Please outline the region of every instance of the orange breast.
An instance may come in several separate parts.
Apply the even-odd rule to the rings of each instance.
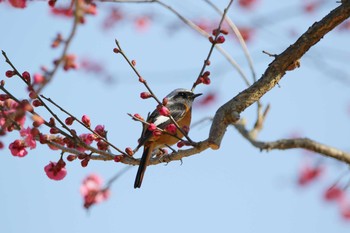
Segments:
[[[156,144],[156,148],[159,148],[164,147],[165,143],[166,144],[170,146],[178,142],[179,141],[177,138],[167,134],[162,134],[158,139],[154,141]],[[186,116],[181,119],[181,120],[177,122],[178,124],[181,128],[185,126],[189,127],[191,122],[191,108],[186,115]],[[182,138],[183,136],[183,135],[178,129],[176,133],[179,138]]]

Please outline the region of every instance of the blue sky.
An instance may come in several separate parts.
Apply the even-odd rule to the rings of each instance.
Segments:
[[[301,188],[296,183],[298,170],[304,158],[300,150],[261,152],[246,141],[232,128],[228,128],[220,150],[216,151],[208,150],[179,162],[148,167],[142,189],[134,190],[133,185],[136,167],[131,169],[112,186],[112,196],[108,201],[94,207],[87,213],[82,207],[79,186],[84,177],[91,173],[97,173],[107,179],[126,165],[110,162],[91,161],[87,168],[82,168],[77,161],[67,164],[68,175],[63,181],[55,182],[45,177],[44,166],[50,161],[57,161],[60,154],[42,146],[20,159],[12,156],[8,150],[0,150],[0,220],[0,232],[107,232],[256,232],[348,232],[349,224],[342,220],[337,207],[322,200],[322,192],[332,184],[346,167],[330,159],[322,159],[327,165],[327,172],[319,181],[309,187]],[[148,12],[157,15],[156,21],[147,32],[138,32],[132,24],[118,25],[107,33],[99,28],[108,8],[114,4],[98,4],[99,15],[87,18],[87,23],[79,28],[70,50],[78,55],[93,58],[104,63],[115,82],[106,83],[94,75],[81,72],[59,72],[51,84],[42,92],[76,116],[89,115],[93,125],[102,124],[108,128],[110,141],[122,148],[129,146],[134,147],[140,134],[140,125],[130,120],[126,113],[139,113],[145,115],[157,105],[151,100],[140,100],[139,95],[144,89],[123,59],[112,52],[115,37],[119,40],[129,57],[137,61],[137,67],[159,96],[164,96],[177,87],[190,87],[199,71],[210,46],[208,42],[185,27],[174,34],[168,34],[164,27],[169,22],[178,22],[176,17],[158,6],[149,4],[123,5],[123,9],[133,15]],[[285,75],[280,84],[262,98],[262,104],[271,103],[271,109],[259,138],[267,141],[283,138],[295,132],[345,150],[349,150],[349,85],[341,81],[344,77],[338,72],[326,72],[331,67],[341,68],[343,72],[350,73],[345,61],[349,61],[349,52],[346,47],[349,34],[335,31],[328,35],[302,59],[300,68]],[[71,26],[70,20],[50,17],[46,3],[41,1],[28,4],[25,10],[12,9],[4,3],[0,4],[0,49],[5,51],[19,70],[33,73],[39,71],[41,65],[51,66],[53,59],[61,53],[50,48],[51,41],[59,31],[66,36]],[[257,76],[261,75],[272,59],[260,52],[266,50],[272,53],[280,53],[297,38],[291,35],[291,29],[299,35],[315,21],[337,6],[329,2],[317,13],[305,16],[300,9],[300,1],[291,2],[261,0],[255,12],[241,10],[235,3],[228,14],[237,22],[246,25],[256,25],[264,21],[257,16],[267,17],[270,21],[259,26],[252,43],[248,44],[255,64]],[[198,91],[203,93],[214,91],[218,93],[217,104],[205,108],[194,108],[192,123],[215,113],[216,108],[245,88],[243,81],[219,53],[214,51],[210,68],[212,80],[211,86],[199,86]],[[199,17],[218,18],[201,0],[187,3],[168,1],[188,17]],[[237,42],[230,37],[223,46],[235,58],[248,75],[249,70]],[[190,135],[196,141],[206,139],[210,125],[205,123],[192,129]],[[20,97],[25,96],[25,86],[12,79],[6,81],[7,87]],[[252,106],[242,114],[250,126],[254,123],[256,107]],[[3,139],[6,145],[20,136],[16,132]],[[0,74],[4,74],[9,66],[4,62],[0,62]],[[280,17],[290,12],[295,12],[295,16]],[[222,9],[227,2],[219,0],[219,5]],[[316,160],[322,156],[313,155]]]

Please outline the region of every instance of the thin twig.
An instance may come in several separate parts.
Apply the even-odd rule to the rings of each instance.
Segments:
[[[179,137],[175,134],[171,134],[165,130],[158,127],[156,127],[156,131],[157,130],[161,132],[169,135],[173,137],[174,137],[179,140],[184,141],[184,140]],[[146,121],[136,117],[133,115],[129,113],[126,114],[133,118],[133,120],[139,121],[140,122],[149,126],[152,123],[150,123]]]
[[[64,109],[59,105],[56,103],[50,98],[45,97],[44,95],[39,95],[43,98],[52,104],[60,110],[65,113],[71,117],[80,124],[87,129],[97,137],[102,140],[109,145],[119,152],[125,155],[127,154],[120,149],[115,146],[103,137],[98,134],[93,130],[89,127],[87,126],[81,121],[73,115]]]
[[[184,23],[192,29],[199,33],[199,34],[207,39],[207,38],[211,35],[199,27],[194,23],[193,22],[182,15],[172,7],[169,5],[159,0],[134,0],[136,1],[131,1],[131,3],[156,3],[168,10],[172,12],[175,15]],[[251,85],[248,79],[241,68],[238,64],[227,51],[223,49],[220,45],[216,44],[215,47],[226,59],[236,70],[242,78],[246,85],[249,86]],[[105,2],[111,2],[126,3],[130,2],[127,0],[101,0]]]
[[[252,74],[253,82],[257,81],[256,80],[256,74],[253,63],[252,58],[250,54],[244,39],[243,38],[238,28],[228,15],[226,15],[225,19],[228,24],[238,39],[246,58],[247,58],[248,64]],[[203,0],[206,2],[219,14],[222,15],[223,13],[212,1],[208,0]]]
[[[75,4],[74,17],[72,28],[68,37],[65,41],[63,49],[60,57],[55,64],[55,65],[52,71],[47,73],[45,76],[45,82],[35,91],[38,93],[40,93],[45,86],[51,81],[58,70],[58,69],[62,63],[67,54],[69,46],[70,46],[72,39],[73,39],[77,29],[77,27],[79,23],[78,18],[78,14],[77,14],[79,6],[78,0],[75,0]]]
[[[151,89],[146,80],[144,79],[143,78],[135,67],[125,53],[121,47],[119,42],[116,38],[115,41],[115,42],[118,48],[118,53],[120,53],[127,62],[129,65],[133,70],[139,79],[140,80],[142,80],[142,82],[147,89],[151,95],[161,107],[164,104],[159,100]],[[177,123],[174,118],[170,114],[168,117],[177,128],[185,137],[191,145],[195,146],[195,143],[190,139],[188,135]]]
[[[111,178],[109,180],[106,184],[104,189],[109,189],[114,182],[120,177],[124,174],[131,168],[133,167],[129,166],[126,166]]]
[[[77,139],[73,133],[71,131],[60,119],[42,100],[39,95],[37,95],[37,99],[40,101],[44,108],[46,108],[49,113],[60,123],[62,127],[68,131],[72,136],[73,138]],[[30,87],[30,81],[26,80],[13,64],[10,60],[7,55],[3,50],[2,52],[3,56],[4,56],[6,61],[12,68],[17,76],[19,76],[24,83]],[[54,127],[53,125],[50,127]],[[15,96],[10,95],[13,97]],[[67,134],[64,135],[67,136]],[[62,130],[61,132],[63,132]]]

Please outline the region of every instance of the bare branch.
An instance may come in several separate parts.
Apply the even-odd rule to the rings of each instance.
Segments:
[[[350,154],[336,148],[323,144],[317,142],[308,138],[283,139],[275,141],[269,142],[265,142],[256,140],[253,134],[247,130],[242,122],[240,122],[234,125],[237,130],[254,146],[261,150],[265,150],[267,151],[275,149],[283,150],[300,148],[312,151],[347,163],[350,164]]]

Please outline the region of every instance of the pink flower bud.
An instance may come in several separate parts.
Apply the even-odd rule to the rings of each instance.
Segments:
[[[190,129],[189,126],[183,126],[182,129],[185,133],[188,133]]]
[[[71,155],[73,154],[67,156],[67,160],[71,162],[72,161],[73,161],[78,157],[75,155]]]
[[[82,118],[82,122],[88,127],[90,127],[91,124],[89,116],[85,115],[83,115]]]
[[[88,164],[90,160],[88,157],[84,159],[81,161],[81,166],[83,167],[87,167]]]
[[[139,78],[139,82],[144,83],[146,82],[144,78],[143,80],[143,77],[140,76]]]
[[[204,78],[203,77],[199,77],[196,82],[196,86],[197,85],[204,82]]]
[[[212,82],[211,81],[209,77],[205,77],[203,80],[203,84],[208,85]]]
[[[37,107],[42,106],[42,102],[40,100],[36,99],[35,99],[32,104],[33,104],[34,107]]]
[[[182,148],[185,144],[183,141],[179,141],[177,144],[178,149],[179,148]]]
[[[59,130],[56,128],[50,128],[50,134],[55,134],[59,133]]]
[[[149,132],[150,131],[153,131],[157,128],[155,124],[154,123],[150,123],[148,127]]]
[[[68,117],[65,119],[65,123],[68,125],[72,125],[74,120],[74,117],[70,117],[72,116]]]
[[[154,130],[152,133],[154,137],[158,137],[162,135],[162,132],[159,130]]]
[[[11,70],[7,70],[9,71],[6,71],[5,75],[7,76],[5,77],[11,78],[15,73],[15,72]]]
[[[325,200],[330,201],[334,201],[332,200],[338,201],[342,201],[345,196],[344,190],[336,186],[334,186],[330,188],[324,193],[324,196]]]
[[[104,126],[102,125],[97,125],[95,128],[95,132],[102,137],[104,137],[105,139],[107,132],[108,131],[106,131]]]
[[[143,99],[147,99],[153,96],[152,95],[152,94],[148,92],[142,92],[140,95],[141,98]]]
[[[32,99],[36,99],[38,96],[36,92],[34,91],[30,91],[29,93],[29,97]]]
[[[56,0],[49,0],[48,2],[49,6],[53,8],[55,6]]]
[[[142,116],[140,115],[137,113],[133,115],[134,117],[134,118],[144,121],[144,118],[140,117]]]
[[[165,129],[165,130],[171,134],[176,134],[177,128],[174,124],[170,124],[166,126]]]
[[[78,155],[78,159],[82,160],[88,157],[88,155],[84,153],[82,153]]]
[[[203,78],[204,76],[204,78],[209,76],[210,75],[210,71],[205,71],[202,76]]]
[[[116,162],[120,162],[122,160],[122,156],[120,155],[118,155],[114,157],[114,161]]]
[[[168,108],[164,106],[160,106],[162,107],[158,108],[159,114],[163,116],[169,116],[170,114],[170,112]]]
[[[43,75],[39,74],[34,74],[34,78],[33,76],[34,82],[36,84],[40,84],[44,82],[45,81],[45,77]]]
[[[218,44],[221,44],[225,42],[225,40],[224,36],[219,36],[216,41]]]
[[[27,83],[31,83],[29,82],[31,81],[29,72],[25,71],[22,73],[23,80],[24,79]]]
[[[212,36],[211,36],[208,38],[211,43],[214,43],[214,40]]]
[[[0,94],[0,101],[6,101],[4,100],[9,99],[9,96],[6,94]]]
[[[134,152],[133,151],[130,147],[127,147],[125,150],[125,151],[129,156],[133,156]]]
[[[99,150],[106,151],[108,148],[108,144],[105,142],[101,140],[97,142],[97,146]]]
[[[228,35],[230,33],[225,29],[221,29],[220,32],[225,35]]]

